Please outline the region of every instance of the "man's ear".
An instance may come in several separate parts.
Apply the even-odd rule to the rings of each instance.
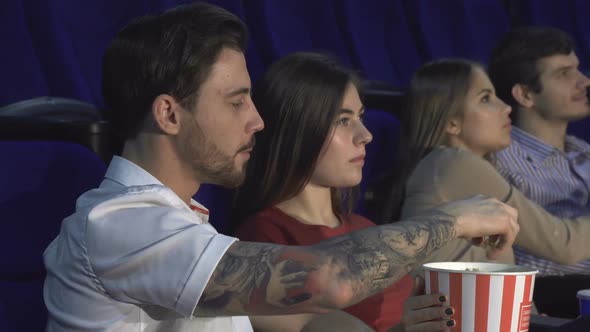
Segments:
[[[453,117],[448,121],[446,126],[445,128],[445,132],[449,135],[457,136],[461,133],[462,123],[461,119],[457,118],[458,117]]]
[[[171,95],[163,94],[156,97],[152,105],[152,113],[155,125],[158,129],[167,134],[172,135],[176,135],[180,131],[181,113],[182,107]]]
[[[511,88],[511,93],[513,97],[521,107],[526,108],[530,108],[534,105],[534,101],[532,97],[532,93],[528,87],[522,84],[516,84]]]

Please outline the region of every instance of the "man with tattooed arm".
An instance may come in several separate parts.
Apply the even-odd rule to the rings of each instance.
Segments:
[[[77,201],[75,213],[64,220],[60,234],[44,252],[44,261],[47,269],[44,296],[49,313],[48,331],[132,330],[167,331],[252,331],[247,315],[321,313],[351,305],[385,288],[416,267],[420,260],[450,240],[460,237],[468,239],[491,235],[500,235],[500,245],[489,253],[493,256],[511,245],[518,231],[516,211],[496,200],[479,197],[442,206],[412,220],[362,230],[306,247],[295,247],[245,242],[218,233],[208,222],[208,210],[191,198],[205,182],[234,188],[242,182],[246,165],[254,145],[254,134],[263,129],[264,124],[250,98],[251,85],[244,57],[246,28],[238,18],[219,7],[198,3],[175,8],[159,15],[139,18],[120,31],[105,53],[103,61],[103,93],[111,126],[124,142],[122,154],[114,157],[100,186],[82,195]]]

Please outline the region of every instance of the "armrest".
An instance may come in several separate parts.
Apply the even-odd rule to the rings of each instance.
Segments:
[[[531,315],[531,320],[529,330],[529,332],[557,332],[556,328],[557,329],[573,320],[570,319],[560,318],[545,316]]]

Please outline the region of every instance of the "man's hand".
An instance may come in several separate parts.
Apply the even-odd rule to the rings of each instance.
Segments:
[[[494,198],[488,198],[482,195],[478,195],[468,199],[451,202],[440,206],[435,209],[453,216],[457,219],[455,228],[457,236],[471,240],[475,245],[484,245],[489,247],[488,257],[492,259],[496,258],[504,249],[511,247],[519,230],[517,210],[506,204]]]

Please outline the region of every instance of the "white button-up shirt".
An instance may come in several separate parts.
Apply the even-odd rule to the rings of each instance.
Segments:
[[[60,233],[45,251],[44,258],[47,274],[44,289],[44,299],[49,312],[48,331],[253,331],[246,316],[205,318],[192,316],[209,278],[227,249],[236,239],[218,233],[208,222],[208,211],[194,200],[189,207],[172,191],[146,171],[126,159],[114,157],[99,188],[87,192],[78,199],[75,213],[63,221]]]

